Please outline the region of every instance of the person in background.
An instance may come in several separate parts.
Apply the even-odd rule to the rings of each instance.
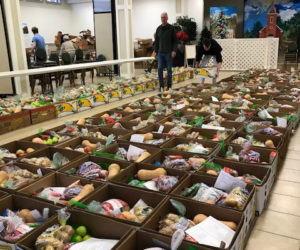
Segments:
[[[70,55],[73,62],[75,56],[75,52],[77,48],[75,44],[71,41],[68,35],[64,35],[63,38],[64,41],[62,45],[61,44],[60,55],[61,56],[63,52],[68,52]]]
[[[35,50],[38,48],[44,48],[42,49],[46,50],[45,41],[45,39],[40,35],[37,27],[33,27],[32,30],[32,31],[34,35],[32,41],[31,49],[31,53],[34,54]]]
[[[63,35],[62,31],[58,31],[57,36],[55,36],[55,44],[58,50],[60,49],[62,44],[63,44]]]
[[[196,67],[205,67],[209,62],[212,56],[214,63],[214,67],[217,67],[215,76],[213,79],[213,84],[217,83],[216,82],[216,78],[220,75],[219,74],[222,64],[222,53],[221,55],[222,48],[212,37],[210,31],[205,27],[202,31],[201,33],[200,44],[198,48],[197,47],[196,62]],[[201,78],[201,83],[204,83],[205,78]]]
[[[172,60],[176,55],[177,45],[177,41],[176,32],[173,26],[168,23],[168,14],[165,12],[161,14],[161,25],[157,29],[155,33],[155,53],[158,60],[158,73],[160,84],[160,91],[163,92],[164,88],[163,70],[166,66],[167,70],[167,90],[172,89]]]

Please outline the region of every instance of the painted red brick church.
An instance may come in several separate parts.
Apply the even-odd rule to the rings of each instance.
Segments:
[[[274,5],[274,3],[272,3],[272,4],[267,15],[267,22],[266,26],[259,31],[259,38],[274,37],[278,37],[280,41],[281,39],[283,31],[283,30],[278,27],[277,24],[277,18],[278,14]]]

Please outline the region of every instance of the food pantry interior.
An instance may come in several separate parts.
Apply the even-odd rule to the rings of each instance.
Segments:
[[[300,250],[300,163],[300,133],[297,129],[300,117],[299,26],[300,1],[292,0],[227,0],[0,0],[0,53],[1,57],[0,78],[0,249],[97,249],[137,250],[198,249],[291,249]]]

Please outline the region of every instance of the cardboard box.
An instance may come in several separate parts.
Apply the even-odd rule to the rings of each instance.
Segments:
[[[29,109],[31,120],[31,124],[35,124],[52,119],[56,118],[56,112],[54,104],[51,105],[42,107],[31,109]]]
[[[16,153],[16,151],[20,149],[26,151],[27,148],[32,148],[36,151],[48,147],[46,144],[38,144],[27,141],[13,141],[6,144],[0,146],[0,148],[3,148],[8,150],[12,153]],[[15,158],[6,158],[6,157],[3,159],[9,161],[16,160]],[[29,153],[22,157],[17,157],[20,159],[31,155],[33,153]]]
[[[208,141],[195,139],[189,139],[182,137],[176,137],[178,138],[173,138],[165,144],[164,143],[163,148],[171,154],[177,154],[183,151],[175,149],[175,147],[181,144],[189,144],[193,143],[202,144],[205,148],[209,148],[211,149],[209,153],[207,154],[196,153],[188,152],[191,156],[194,155],[209,157],[213,156],[218,151],[219,147],[219,143],[217,142]]]
[[[269,149],[256,147],[252,149],[260,154],[260,159],[261,163],[257,163],[245,162],[255,167],[266,167],[271,169],[271,174],[272,186],[275,179],[277,169],[278,161],[278,157],[279,155],[277,151],[275,150],[271,150]],[[233,152],[239,154],[242,149],[242,147],[238,145],[232,144],[230,144],[230,145],[233,149]],[[229,163],[234,161],[231,160],[228,160],[223,157],[223,152],[222,154],[221,150],[216,154],[216,158],[219,159],[221,159]],[[270,154],[271,152],[275,152],[277,153],[275,157],[270,161]],[[225,145],[225,152],[227,152],[228,148],[229,145]],[[266,164],[265,164],[261,162],[266,162]]]
[[[76,176],[67,175],[62,173],[52,172],[54,173],[49,174],[35,182],[17,191],[19,192],[19,193],[28,197],[34,197],[34,199],[41,200],[51,204],[54,204],[54,202],[49,200],[44,199],[36,196],[42,191],[42,190],[48,187],[66,187],[70,185],[79,180],[80,180],[81,185],[92,184],[96,190],[96,188],[103,185],[104,184],[100,182],[95,182],[87,179]],[[66,204],[57,203],[56,205],[59,206],[63,206],[63,208]]]
[[[128,185],[129,181],[136,176],[137,172],[142,169],[150,170],[154,170],[157,169],[157,166],[153,166],[146,164],[140,163],[142,164],[137,164],[133,165],[133,167],[128,168],[123,171],[111,181],[117,184],[131,187],[144,190],[143,188]],[[166,194],[168,194],[185,178],[187,174],[183,171],[181,171],[174,169],[166,169],[167,173],[167,175],[172,176],[178,177],[178,181],[172,188],[169,192],[165,193],[165,192],[155,191],[148,189],[144,189],[150,192]]]
[[[121,142],[117,144],[114,144],[103,150],[103,152],[112,154],[116,154],[118,150],[119,146],[121,149],[121,147],[125,149],[126,150],[128,150],[129,146],[132,145],[140,148],[145,150],[151,154],[150,158],[151,157],[155,155],[160,152],[160,150],[156,148],[148,146],[143,145],[139,145],[135,143],[125,143]],[[127,162],[129,162],[126,160],[121,160]],[[143,161],[141,162],[144,162],[147,158]]]
[[[116,115],[118,116],[114,119],[117,120],[121,120],[125,118],[126,116],[130,115],[129,113],[122,111],[117,111],[107,110],[109,111],[105,111],[92,116],[90,117],[93,118],[102,118],[104,114],[105,115],[108,114],[110,116],[114,115],[115,117]]]
[[[58,152],[64,156],[69,159],[69,162],[66,164],[61,167],[63,167],[68,166],[71,162],[79,159],[83,157],[86,154],[79,152],[70,150],[59,148],[52,147],[48,147],[43,149],[42,149],[31,154],[31,155],[25,158],[29,158],[27,159],[42,157],[47,157],[52,161],[54,153]],[[21,162],[22,159],[18,159],[17,162]],[[54,171],[58,169],[49,169]],[[41,167],[39,166],[37,166],[33,165],[33,166],[37,167]]]
[[[99,106],[104,104],[108,103],[109,100],[108,95],[107,93],[103,93],[99,94],[99,93],[97,94],[93,94],[93,107]]]
[[[117,248],[117,250],[142,250],[155,247],[164,247],[164,249],[172,249],[170,248],[169,248],[171,244],[171,237],[170,237],[160,234],[143,230],[136,230],[138,231],[134,231],[123,241],[120,244]],[[195,248],[190,248],[192,247],[189,242],[184,241],[180,246],[179,250],[186,250],[197,249]],[[201,246],[201,250],[208,250],[212,248],[202,247]]]
[[[2,190],[8,193],[14,193],[23,188],[40,179],[44,176],[48,175],[48,174],[52,173],[52,171],[48,169],[45,169],[37,167],[32,165],[21,163],[13,162],[11,162],[7,164],[0,167],[0,172],[4,166],[11,166],[11,167],[15,166],[20,168],[21,169],[27,170],[32,173],[37,174],[40,176],[40,177],[32,182],[28,183],[23,183],[23,185],[15,189],[11,189],[3,187],[0,187],[0,190]]]
[[[88,162],[93,162],[100,165],[102,168],[107,170],[104,165],[100,163],[112,164],[115,163],[119,165],[121,170],[122,171],[127,168],[132,167],[133,164],[132,164],[128,162],[122,161],[115,159],[110,159],[102,157],[87,155],[82,158],[72,162],[72,163],[67,166],[60,169],[59,168],[59,172],[70,175],[75,176],[82,178],[85,178],[76,173],[74,174],[69,174],[68,171],[72,170],[70,169],[74,169],[78,170],[78,169],[83,163]],[[91,179],[91,180],[96,181],[100,181],[101,183],[101,180]]]
[[[77,112],[81,112],[92,108],[93,106],[93,98],[92,96],[88,96],[90,97],[81,98],[77,100],[76,101]]]
[[[254,166],[250,164],[237,162],[229,162],[225,160],[219,159],[213,159],[212,162],[218,164],[223,167],[228,167],[238,171],[240,177],[241,176],[247,174],[253,175],[260,179],[262,181],[262,185],[257,185],[255,186],[256,190],[256,197],[255,195],[256,203],[256,214],[257,216],[261,214],[263,210],[267,203],[274,179],[272,179],[271,173],[271,169],[265,167],[259,166]],[[247,227],[247,224],[246,226],[246,234],[251,228],[252,227]],[[206,171],[208,168],[206,167],[202,170]],[[247,218],[249,215],[246,218],[247,221]]]
[[[103,118],[99,117],[88,117],[90,118],[86,118],[85,125],[97,127],[111,127],[115,121],[109,122],[111,121],[106,121],[106,119],[102,117]]]
[[[72,100],[74,101],[64,102],[63,102],[55,104],[56,116],[58,117],[62,117],[73,114],[77,112],[77,104],[76,100]]]
[[[201,204],[197,202],[180,198],[175,198],[175,200],[181,202],[186,208],[186,213],[185,218],[192,220],[198,214],[203,214],[214,217],[216,219],[226,221],[234,221],[237,225],[237,229],[232,241],[230,245],[227,249],[237,250],[242,248],[243,233],[242,229],[244,220],[243,215],[241,212],[230,209],[224,208],[219,207],[208,204]],[[142,229],[152,232],[158,232],[159,221],[163,219],[168,213],[173,213],[177,214],[176,209],[170,204],[170,199],[166,199],[160,207],[154,214],[151,219],[142,226]],[[184,240],[183,242],[187,243],[196,248],[208,247],[210,246],[196,244],[190,241]],[[215,249],[220,249],[218,248],[212,248]]]
[[[151,111],[149,110],[142,113],[136,114],[134,114],[128,115],[122,119],[122,121],[131,122],[133,122],[131,121],[137,118],[141,118],[141,121],[147,121],[151,115]],[[156,119],[155,123],[156,122],[160,121],[166,117],[158,115],[157,115],[152,115],[152,117]],[[150,125],[150,122],[149,123]]]
[[[3,134],[21,128],[31,125],[31,121],[30,114],[29,110],[23,110],[22,112],[9,115],[1,116],[0,119],[0,134]]]
[[[249,194],[247,201],[245,205],[242,210],[225,206],[224,207],[238,211],[242,212],[244,216],[244,221],[242,231],[246,234],[248,233],[249,229],[250,229],[255,216],[255,191],[256,191],[254,186],[248,184],[246,188],[248,190]],[[190,175],[185,179],[172,191],[171,195],[178,196],[187,199],[192,199],[192,197],[185,197],[181,196],[181,193],[184,189],[192,187],[194,184],[199,183],[204,183],[210,187],[214,187],[217,177],[210,175],[203,174],[203,175],[199,174],[197,175]],[[202,204],[206,202],[200,202]]]
[[[5,191],[0,190],[0,199],[2,199],[7,196],[8,196],[8,193],[4,192]]]
[[[15,211],[19,211],[22,209],[27,209],[32,210],[36,209],[42,213],[44,208],[49,208],[49,218],[53,218],[54,215],[56,215],[56,210],[60,208],[59,207],[52,204],[22,196],[18,195],[9,195],[2,199],[1,198],[0,207],[0,213],[3,214],[3,212],[7,209],[9,209],[15,212]],[[0,249],[13,249],[11,250],[20,249],[17,247],[17,243],[31,233],[35,232],[37,230],[45,224],[46,224],[48,220],[47,220],[38,226],[28,233],[22,236],[17,240],[15,241],[11,240],[13,241],[4,240],[4,238],[0,236]]]
[[[124,240],[125,240],[130,233],[132,229],[132,227],[124,223],[119,222],[111,219],[99,216],[81,211],[75,210],[71,210],[71,215],[69,221],[68,219],[68,224],[73,225],[83,225],[87,227],[87,230],[90,235],[95,238],[110,239],[117,239],[119,240],[118,244],[113,247],[112,250],[117,249],[118,245]],[[28,235],[18,242],[18,244],[21,248],[25,250],[29,250],[34,249],[36,239],[48,228],[56,224],[59,224],[57,216],[53,217],[33,232],[28,234]]]
[[[77,123],[76,121],[72,124],[76,129],[73,130],[71,127],[71,129],[64,132],[61,131],[67,128],[67,126],[66,125],[62,125],[55,127],[47,131],[53,131],[59,135],[64,135],[71,136],[73,138],[75,136],[79,136],[77,135],[81,134],[82,129],[85,129],[89,131],[87,132],[94,132],[98,131],[98,128],[94,126],[82,125],[77,125]],[[61,142],[64,143],[66,142]]]
[[[174,153],[165,150],[161,150],[158,154],[155,155],[150,157],[144,161],[144,164],[147,165],[154,167],[160,167],[161,165],[164,161],[166,157],[166,156],[173,155],[174,155]],[[185,152],[179,152],[175,155],[181,155],[183,159],[187,160],[187,162],[190,157],[195,157],[195,154],[193,154]],[[204,156],[204,157],[202,156],[198,158],[202,158],[206,160],[206,162],[208,158]],[[197,171],[202,171],[200,170],[204,167],[202,166],[201,165]],[[196,170],[192,170],[189,172],[196,172]],[[160,164],[157,163],[159,162]]]
[[[82,204],[83,203],[87,205],[94,200],[102,203],[107,200],[112,199],[119,199],[126,202],[129,206],[131,210],[137,202],[141,199],[149,206],[153,208],[153,212],[141,223],[121,219],[113,217],[109,217],[115,220],[135,226],[140,226],[150,219],[152,214],[157,210],[161,203],[166,197],[165,195],[158,193],[154,193],[150,191],[143,189],[139,189],[133,188],[129,186],[125,187],[120,185],[112,184],[109,183],[102,187],[97,188],[97,189],[93,194],[82,200]],[[97,215],[106,217],[108,216],[97,213]],[[82,210],[83,209],[77,207],[74,209],[78,209]]]

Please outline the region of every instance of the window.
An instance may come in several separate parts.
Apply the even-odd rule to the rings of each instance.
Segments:
[[[51,3],[55,3],[60,4],[61,2],[61,0],[46,0],[46,2]]]
[[[272,25],[273,21],[273,16],[271,16],[270,18],[270,22]]]
[[[111,12],[111,0],[94,0],[94,13],[100,13]]]

